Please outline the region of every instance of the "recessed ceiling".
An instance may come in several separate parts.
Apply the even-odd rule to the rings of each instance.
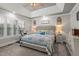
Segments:
[[[31,7],[31,3],[0,3],[0,9],[2,8],[3,9],[13,12],[13,11],[17,14],[18,14],[26,16],[30,18],[35,17],[46,15],[55,15],[69,13],[71,11],[76,4],[77,3],[39,3],[40,6],[34,9]],[[2,11],[0,11],[0,12],[1,12]]]
[[[36,3],[38,4],[34,7],[31,6],[31,3],[25,3],[24,2],[23,7],[31,11],[33,11],[44,8],[56,5],[56,3]]]

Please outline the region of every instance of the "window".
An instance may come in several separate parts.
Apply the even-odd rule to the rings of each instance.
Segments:
[[[18,33],[21,34],[24,32],[24,21],[18,20]]]
[[[0,24],[0,36],[1,38],[4,34],[4,24]]]
[[[77,13],[77,21],[79,21],[79,10]]]
[[[9,24],[7,24],[7,35],[11,35],[11,25]]]
[[[0,36],[1,38],[4,34],[4,20],[2,16],[0,16]]]
[[[7,36],[15,35],[20,33],[20,29],[21,30],[23,31],[24,27],[24,22],[19,20],[15,20],[18,18],[13,18],[15,17],[11,14],[6,14],[8,15],[2,14],[0,14],[0,37]]]
[[[18,34],[17,33],[17,20],[14,20],[13,28],[14,32],[14,35]]]
[[[11,28],[12,30],[11,25],[11,19],[9,18],[7,18],[7,36],[11,35]]]

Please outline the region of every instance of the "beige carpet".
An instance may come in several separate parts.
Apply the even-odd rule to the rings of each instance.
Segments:
[[[42,52],[38,51],[28,48],[24,47],[20,47],[18,43],[17,43],[4,47],[0,48],[0,56],[47,56],[47,54]]]

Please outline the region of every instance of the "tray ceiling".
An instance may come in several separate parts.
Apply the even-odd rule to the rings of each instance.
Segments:
[[[40,9],[45,8],[56,5],[56,3],[36,3],[38,4],[34,7],[31,6],[31,3],[24,3],[23,6],[24,8],[30,10],[30,11],[34,11]]]
[[[31,7],[31,3],[0,3],[0,9],[7,10],[12,12],[16,12],[14,13],[18,14],[29,17],[29,18],[41,16],[46,15],[55,15],[58,14],[56,15],[61,14],[69,13],[73,8],[76,4],[77,3],[62,3],[64,4],[60,3],[39,3],[39,8],[38,5],[35,9]]]

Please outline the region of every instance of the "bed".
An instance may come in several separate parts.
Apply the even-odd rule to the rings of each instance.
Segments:
[[[48,32],[43,32],[46,30],[42,31],[38,31],[34,33],[32,33],[28,35],[26,35],[22,37],[20,42],[20,46],[24,46],[38,50],[44,52],[48,53],[48,55],[52,55],[53,53],[53,45],[54,39],[54,35],[51,35],[48,30]]]

